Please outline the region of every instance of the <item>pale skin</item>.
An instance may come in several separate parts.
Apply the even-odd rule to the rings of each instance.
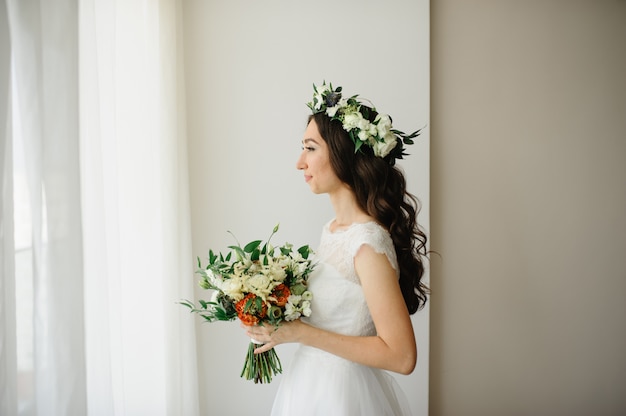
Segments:
[[[376,253],[369,245],[362,245],[354,259],[355,269],[360,281],[377,332],[376,336],[346,336],[317,328],[300,321],[284,322],[277,328],[271,325],[244,326],[248,336],[264,343],[254,353],[267,351],[280,344],[296,342],[320,349],[354,362],[403,374],[409,374],[414,370],[417,358],[417,350],[411,320],[400,289],[396,273],[384,254]],[[307,126],[302,142],[303,150],[296,164],[297,169],[302,170],[306,181],[314,193],[328,193],[335,213],[335,219],[331,224],[331,232],[347,228],[351,224],[373,221],[373,218],[359,208],[354,194],[349,187],[338,179],[331,167],[326,143],[319,133],[317,126],[313,120]]]

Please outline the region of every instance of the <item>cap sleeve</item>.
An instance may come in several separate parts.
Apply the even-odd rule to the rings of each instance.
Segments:
[[[390,235],[388,231],[378,224],[374,222],[364,223],[363,225],[354,229],[354,234],[350,240],[350,251],[353,258],[355,257],[359,249],[364,245],[370,246],[375,252],[386,255],[392,267],[398,272],[398,264],[394,246]]]

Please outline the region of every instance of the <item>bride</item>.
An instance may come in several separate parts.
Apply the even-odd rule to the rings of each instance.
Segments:
[[[325,83],[314,89],[313,100],[307,104],[312,111],[302,140],[303,150],[295,166],[304,173],[304,179],[315,194],[328,194],[335,216],[323,228],[315,259],[318,265],[310,277],[308,286],[314,295],[311,316],[277,326],[261,325],[245,327],[249,336],[264,343],[254,353],[264,352],[284,342],[300,344],[280,384],[271,415],[372,415],[410,415],[410,410],[403,392],[386,370],[409,375],[416,366],[417,350],[410,315],[422,308],[427,301],[428,289],[422,281],[427,239],[417,222],[418,200],[407,192],[405,176],[395,165],[395,160],[405,156],[404,145],[412,144],[419,131],[409,135],[393,129],[390,117],[379,113],[356,97],[342,98],[341,89]]]

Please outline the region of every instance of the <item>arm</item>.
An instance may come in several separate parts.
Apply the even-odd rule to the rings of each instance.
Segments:
[[[268,350],[281,343],[297,342],[320,349],[349,360],[365,365],[384,369],[404,374],[410,374],[415,366],[417,355],[415,340],[411,321],[400,290],[396,273],[385,255],[377,253],[368,245],[363,245],[355,257],[355,269],[361,281],[368,307],[376,328],[377,336],[363,337],[341,335],[310,326],[298,320],[281,325],[278,329],[268,326],[248,327],[248,335],[266,343],[254,351],[258,353]]]

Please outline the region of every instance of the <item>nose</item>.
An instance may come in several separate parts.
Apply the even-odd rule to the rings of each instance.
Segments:
[[[303,150],[298,159],[296,163],[296,168],[299,170],[303,170],[306,168],[305,157],[305,151]]]

